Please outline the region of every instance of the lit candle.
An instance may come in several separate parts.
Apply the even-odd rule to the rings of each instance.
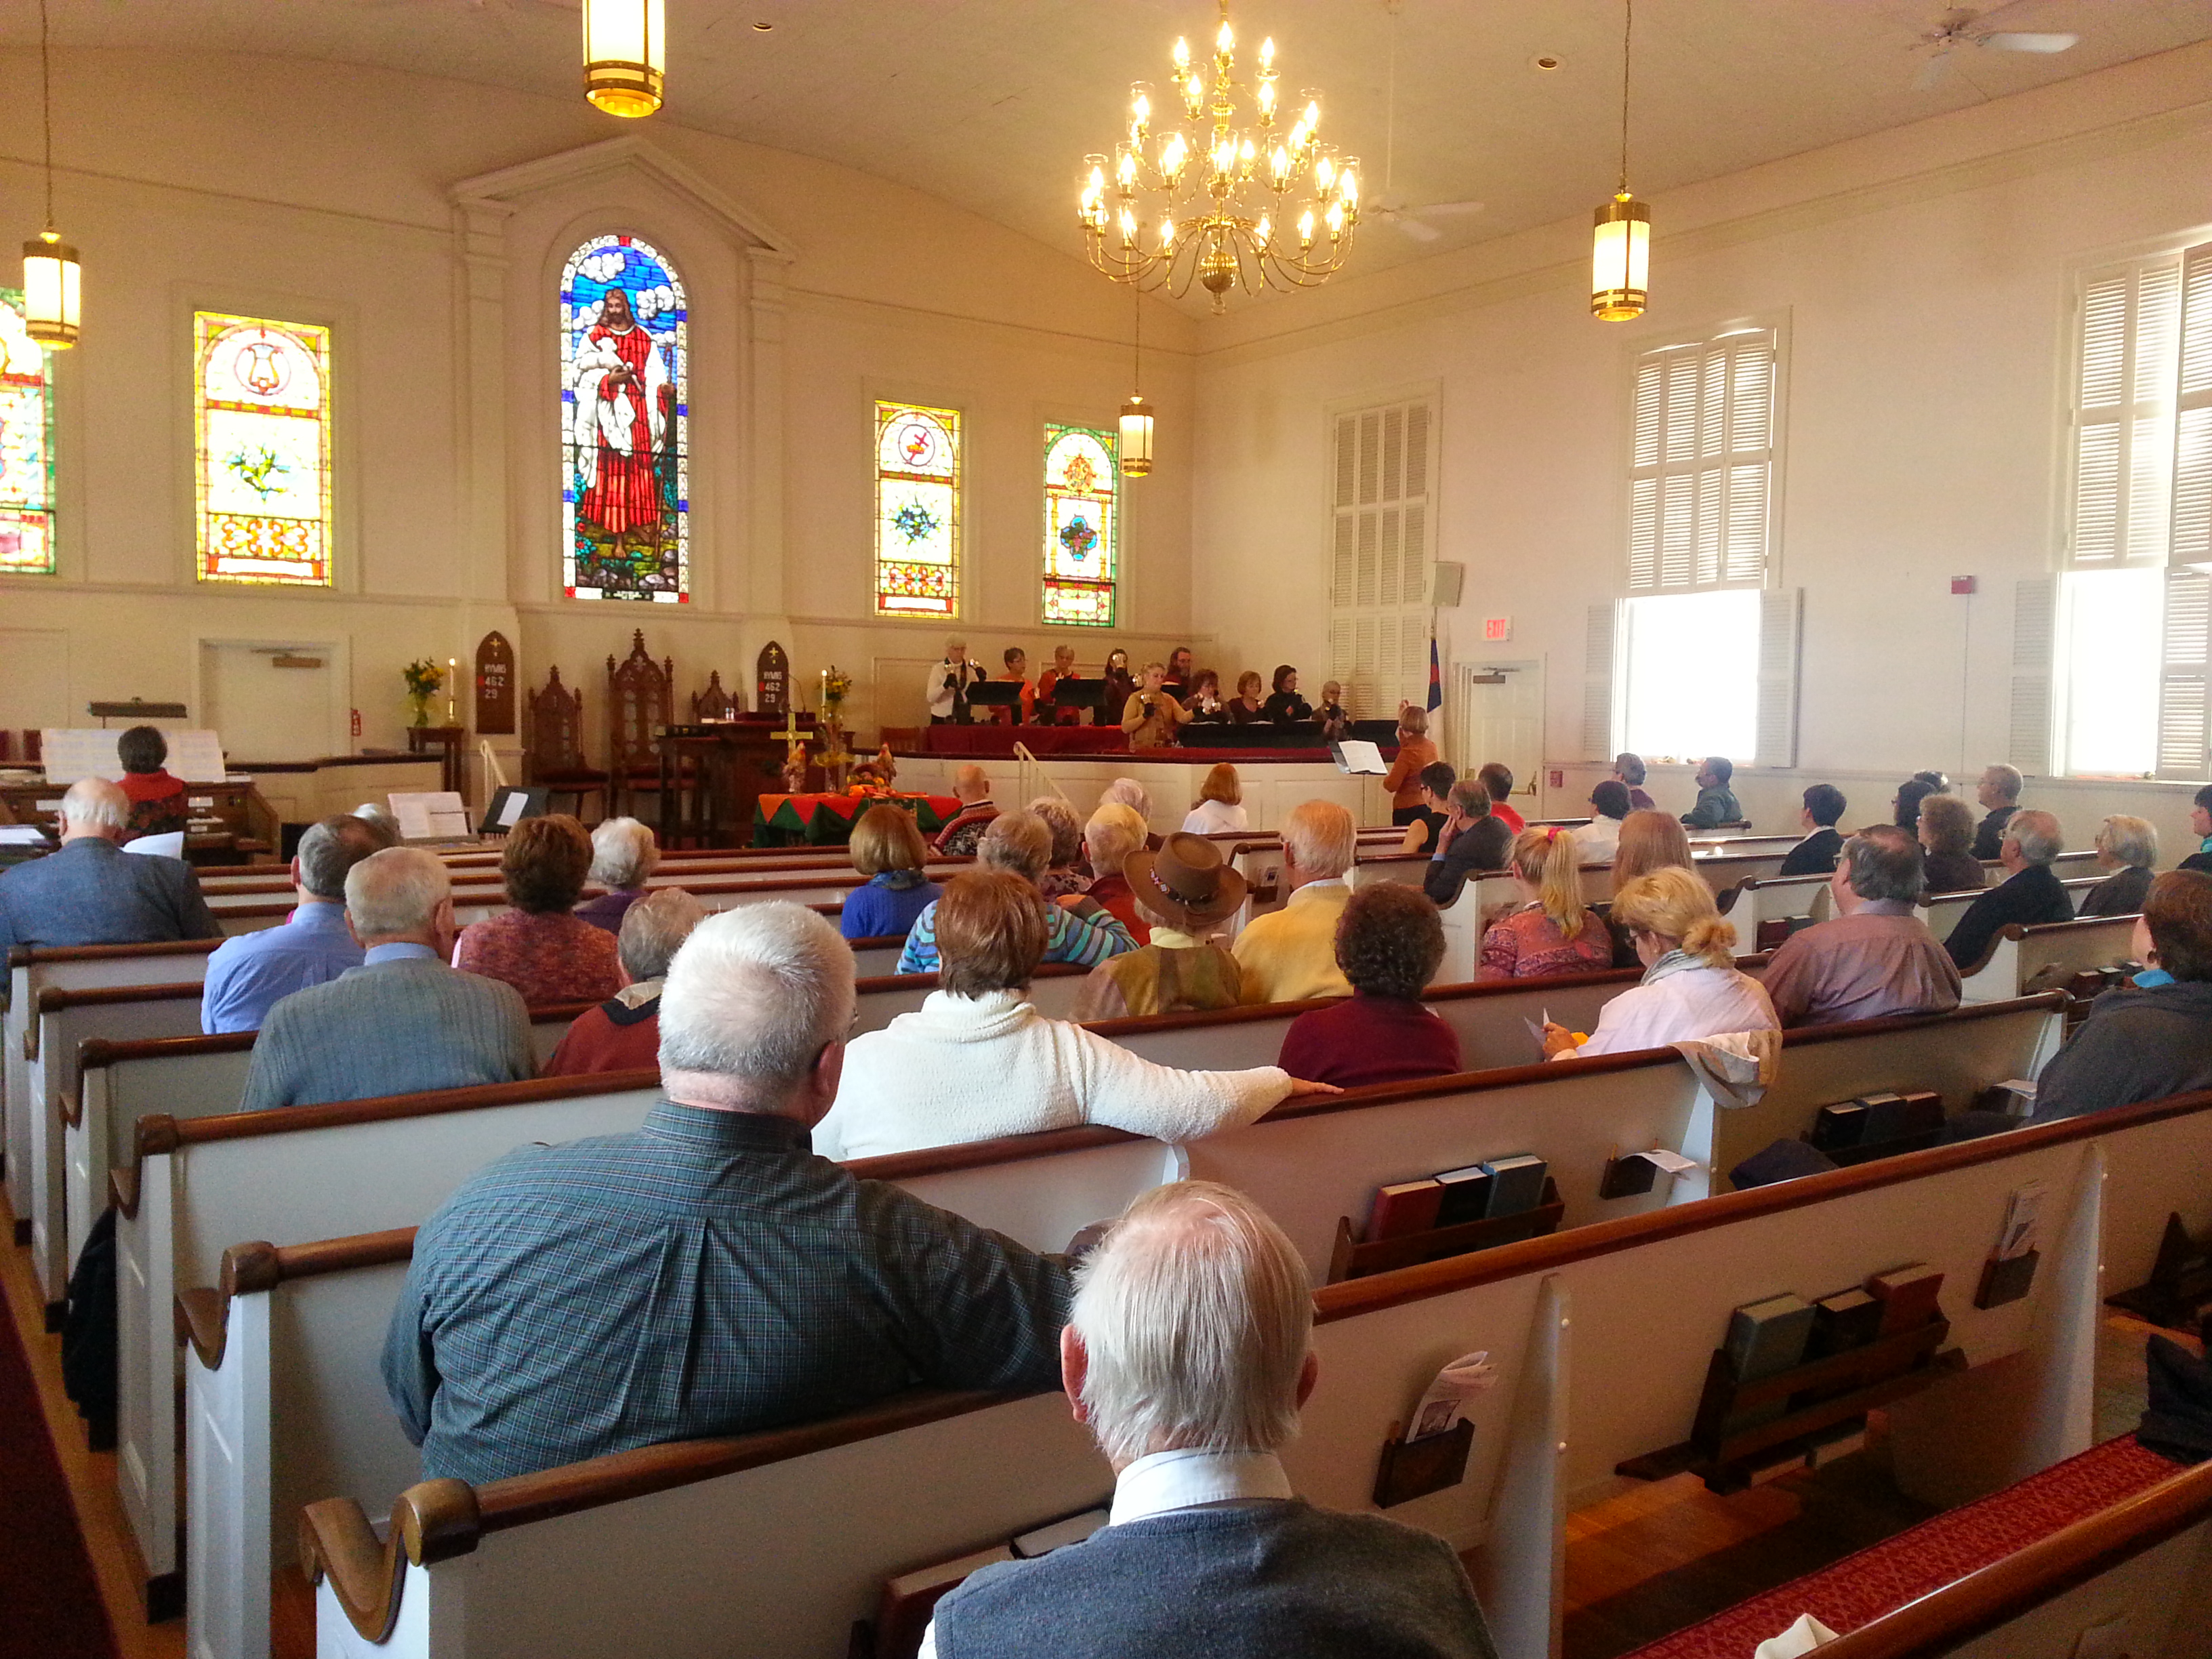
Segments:
[[[457,671],[457,659],[449,658],[447,683],[448,688],[448,713],[447,726],[453,726],[458,724],[456,710]]]
[[[821,687],[817,709],[826,712],[827,696],[827,669],[822,671],[820,675]]]

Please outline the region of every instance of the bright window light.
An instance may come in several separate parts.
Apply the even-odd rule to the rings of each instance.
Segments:
[[[1690,757],[1718,755],[1748,762],[1756,751],[1759,592],[1757,589],[1726,589],[1626,601],[1625,747],[1644,757]]]
[[[2156,769],[2165,571],[2157,566],[2069,573],[2063,578],[2064,638],[2061,659],[2065,684],[2066,768],[2070,774],[2142,776]]]

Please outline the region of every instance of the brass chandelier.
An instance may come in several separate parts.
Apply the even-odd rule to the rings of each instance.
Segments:
[[[1196,283],[1211,293],[1218,314],[1231,292],[1318,286],[1340,269],[1349,254],[1358,220],[1358,161],[1319,140],[1320,93],[1309,88],[1287,134],[1278,134],[1279,96],[1273,39],[1263,40],[1249,85],[1236,80],[1234,35],[1225,0],[1220,0],[1220,20],[1210,65],[1194,59],[1187,40],[1178,38],[1172,50],[1176,83],[1169,107],[1180,106],[1181,117],[1154,125],[1153,88],[1143,82],[1132,86],[1127,133],[1112,154],[1086,155],[1079,213],[1093,266],[1142,292],[1161,289],[1180,298]],[[1239,94],[1249,103],[1249,125],[1238,125]]]

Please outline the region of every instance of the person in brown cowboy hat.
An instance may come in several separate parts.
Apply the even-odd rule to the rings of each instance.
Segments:
[[[1151,928],[1149,945],[1102,963],[1094,969],[1078,1002],[1075,1018],[1084,1021],[1236,1006],[1241,999],[1241,968],[1228,950],[1211,941],[1213,930],[1241,908],[1245,897],[1245,878],[1224,864],[1218,847],[1200,836],[1181,833],[1168,836],[1158,853],[1140,849],[1127,855],[1122,869],[1137,914]]]

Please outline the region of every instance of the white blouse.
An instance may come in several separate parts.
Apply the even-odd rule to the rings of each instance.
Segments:
[[[1675,972],[1653,983],[1641,984],[1621,993],[1605,1004],[1596,1029],[1579,1048],[1565,1050],[1558,1057],[1578,1057],[1662,1047],[1678,1042],[1743,1031],[1780,1029],[1778,1021],[1763,985],[1734,968],[1698,967]]]
[[[1188,815],[1182,826],[1182,832],[1202,835],[1244,832],[1249,827],[1248,815],[1243,806],[1210,799],[1199,802]]]

